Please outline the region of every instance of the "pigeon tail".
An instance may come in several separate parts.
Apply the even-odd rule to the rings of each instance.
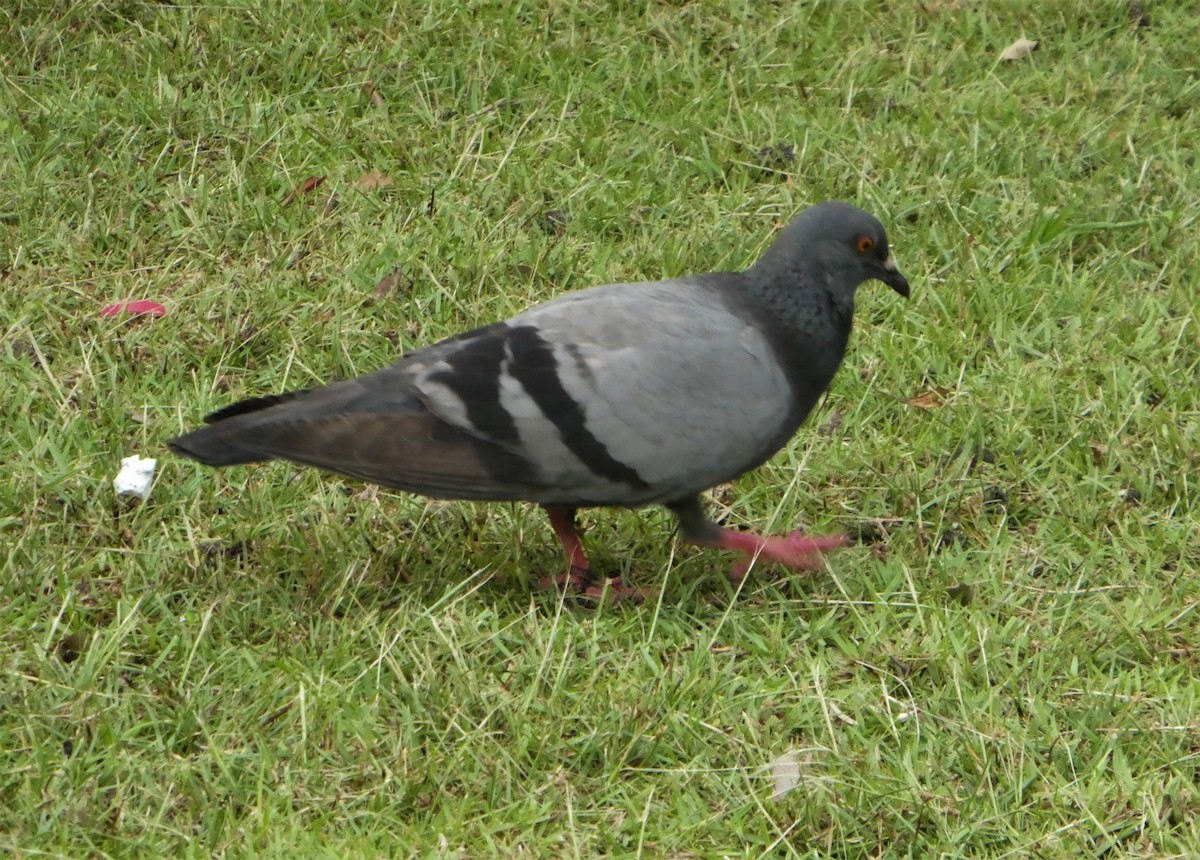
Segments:
[[[235,442],[237,436],[227,422],[238,417],[258,412],[294,400],[306,391],[297,391],[283,394],[269,395],[240,401],[208,415],[204,419],[207,426],[170,440],[166,443],[173,451],[209,466],[225,466],[269,461],[273,458],[269,455],[239,447]]]
[[[170,440],[166,444],[175,452],[209,466],[225,466],[269,461],[273,458],[260,452],[252,451],[236,446],[227,439],[225,429],[216,424],[196,430]]]

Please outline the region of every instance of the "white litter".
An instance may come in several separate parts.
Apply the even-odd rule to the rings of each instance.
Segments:
[[[112,483],[118,496],[133,495],[143,501],[147,499],[149,495],[156,467],[156,458],[142,458],[135,455],[122,459],[120,471]]]
[[[774,788],[771,798],[776,799],[783,796],[797,787],[801,781],[801,766],[799,753],[793,750],[776,759],[771,765]]]

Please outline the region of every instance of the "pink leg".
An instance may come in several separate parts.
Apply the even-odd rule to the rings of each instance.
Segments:
[[[591,578],[589,565],[576,528],[575,509],[556,506],[544,506],[552,527],[562,546],[568,562],[568,571],[556,577],[546,577],[538,584],[542,587],[567,587],[580,596],[597,600],[606,598],[614,602],[629,599],[640,601],[646,597],[643,590],[623,585],[619,577],[597,584]]]
[[[568,585],[575,591],[582,591],[587,585],[589,573],[589,565],[578,534],[575,521],[575,509],[555,506],[545,506],[552,528],[561,544],[569,567],[565,573],[551,579],[552,584],[559,586]]]

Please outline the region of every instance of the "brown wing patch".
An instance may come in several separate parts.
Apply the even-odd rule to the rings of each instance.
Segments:
[[[346,413],[307,418],[298,418],[255,428],[254,438],[238,438],[239,446],[273,457],[309,465],[381,485],[439,498],[487,500],[523,500],[543,487],[532,464],[517,455],[454,428],[429,413],[396,414]]]

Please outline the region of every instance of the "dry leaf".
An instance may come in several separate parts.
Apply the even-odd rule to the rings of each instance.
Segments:
[[[958,583],[946,589],[947,596],[963,606],[968,606],[974,600],[974,587],[968,583]]]
[[[380,280],[375,288],[374,295],[377,300],[382,300],[395,291],[406,292],[411,282],[405,277],[402,267],[397,266]]]
[[[291,246],[284,264],[284,269],[291,269],[299,263],[302,259],[308,255],[307,248],[303,242],[297,242]]]
[[[287,194],[282,201],[285,206],[294,201],[299,195],[309,193],[314,190],[325,182],[326,177],[322,176],[311,176],[306,179]]]
[[[834,409],[830,414],[827,420],[822,424],[818,430],[818,435],[827,438],[832,436],[837,433],[841,429],[843,422],[843,417],[839,410]]]
[[[353,186],[363,192],[369,192],[392,185],[394,180],[379,171],[371,171],[364,174],[354,181]]]
[[[841,710],[836,703],[830,700],[828,705],[831,715],[847,725],[854,726],[858,725],[857,721],[852,717]]]
[[[1023,37],[1018,39],[1006,48],[1000,56],[1000,61],[1013,61],[1028,58],[1038,46],[1038,41],[1030,40]]]
[[[373,103],[377,106],[382,106],[386,104],[386,101],[376,88],[373,80],[368,79],[364,83],[364,87]]]
[[[63,637],[58,644],[59,657],[66,663],[72,663],[87,651],[88,637],[83,631],[75,631]]]
[[[943,406],[949,393],[949,389],[942,387],[937,387],[904,401],[909,405],[917,408],[926,409],[930,409]]]

